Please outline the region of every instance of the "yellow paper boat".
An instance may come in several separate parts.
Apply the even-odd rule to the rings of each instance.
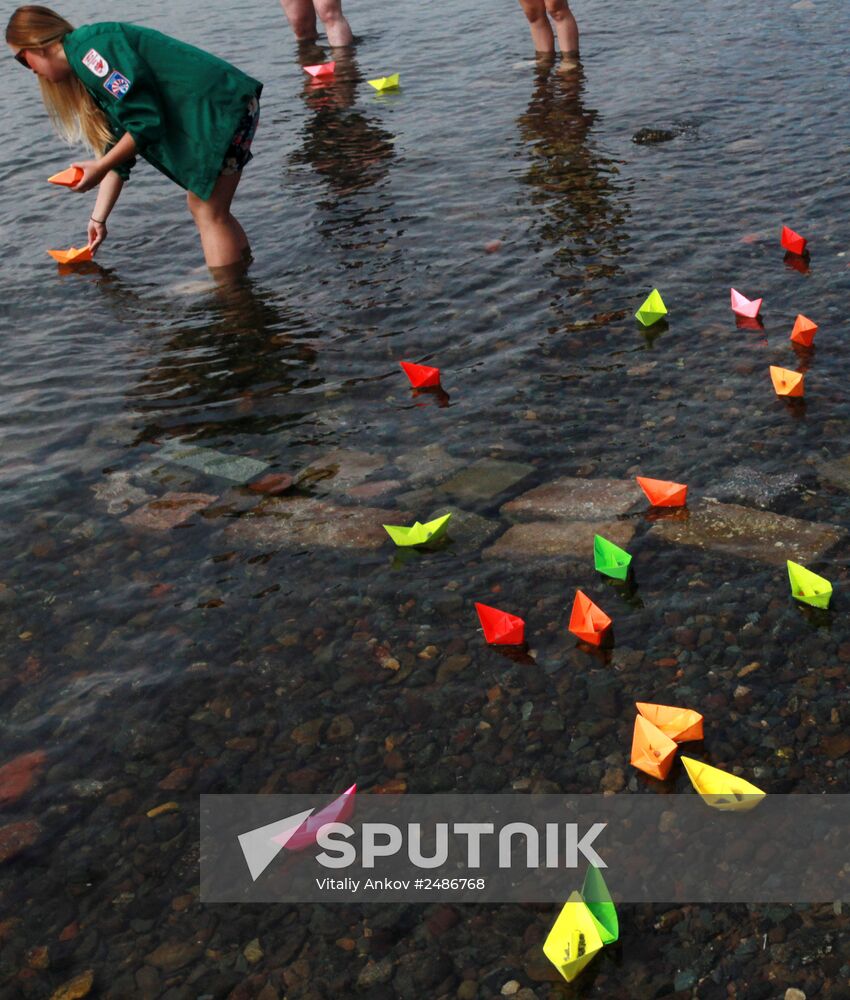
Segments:
[[[451,513],[444,515],[424,524],[417,521],[410,527],[390,525],[382,525],[397,546],[414,546],[436,541],[444,535]]]
[[[378,92],[399,88],[400,74],[396,73],[389,76],[374,79],[367,82]]]
[[[544,954],[558,970],[566,981],[570,982],[574,980],[602,948],[603,944],[594,917],[578,891],[574,891],[562,909],[543,946]]]
[[[787,567],[792,594],[797,600],[818,608],[828,608],[833,589],[831,582],[797,563],[787,560]]]
[[[766,793],[746,780],[692,758],[682,756],[681,758],[693,786],[707,805],[722,811],[747,811],[758,805]]]

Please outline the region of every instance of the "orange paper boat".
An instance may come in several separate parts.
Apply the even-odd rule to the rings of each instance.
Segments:
[[[596,646],[600,645],[606,632],[612,624],[612,619],[586,596],[581,590],[577,590],[572,608],[568,630],[581,640]]]
[[[637,482],[652,505],[658,507],[676,507],[685,505],[688,487],[684,484],[641,477],[636,477]]]
[[[84,171],[78,167],[68,167],[68,168],[48,178],[48,182],[58,185],[72,187],[76,185],[84,175]]]
[[[314,78],[325,78],[333,75],[335,70],[335,61],[331,61],[325,63],[307,66],[303,67],[304,71]]]
[[[401,360],[400,364],[410,380],[411,385],[415,388],[420,388],[435,387],[440,385],[440,372],[438,368],[402,361]]]
[[[694,710],[651,703],[638,703],[635,704],[640,715],[646,719],[668,737],[677,743],[694,741],[703,739],[703,716]]]
[[[801,373],[775,366],[770,366],[770,373],[776,393],[780,396],[793,397],[803,397],[804,393],[804,377]]]
[[[47,250],[47,253],[60,264],[70,264],[93,260],[93,256],[90,248],[87,246],[80,249],[71,247],[67,250]]]
[[[737,315],[746,318],[755,319],[758,315],[763,301],[762,297],[751,301],[732,287],[731,292],[731,307],[733,312]]]
[[[806,252],[807,240],[788,227],[783,225],[781,233],[781,244],[784,249],[789,252],[801,256]]]
[[[637,715],[635,721],[631,757],[631,765],[660,780],[666,779],[674,761],[678,745],[642,715]]]
[[[476,602],[475,606],[487,642],[492,644],[507,645],[523,645],[525,622],[521,618],[499,609]]]
[[[818,326],[802,314],[798,314],[790,337],[791,341],[806,347],[811,347]]]

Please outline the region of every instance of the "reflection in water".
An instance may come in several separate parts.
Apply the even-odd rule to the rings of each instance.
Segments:
[[[531,190],[531,202],[538,210],[535,226],[541,240],[557,245],[555,274],[570,281],[615,277],[619,271],[619,259],[626,251],[627,234],[622,230],[629,207],[623,202],[620,187],[612,179],[618,172],[615,161],[594,149],[590,135],[598,116],[596,111],[585,107],[583,100],[585,80],[581,63],[559,71],[551,61],[539,61],[535,91],[527,110],[518,120],[519,131],[529,150],[531,163],[523,179]]]

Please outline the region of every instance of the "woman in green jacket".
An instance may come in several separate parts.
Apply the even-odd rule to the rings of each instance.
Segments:
[[[18,61],[38,75],[45,106],[58,132],[70,142],[85,141],[97,158],[73,163],[84,172],[72,190],[83,193],[98,185],[98,194],[88,226],[88,243],[94,252],[107,236],[106,223],[138,154],[186,190],[188,205],[198,229],[207,265],[213,268],[235,265],[249,254],[248,238],[229,210],[244,166],[251,157],[250,148],[257,124],[262,84],[215,56],[150,29],[120,22],[92,24],[75,29],[63,18],[46,7],[29,5],[18,8],[7,25],[6,40]]]

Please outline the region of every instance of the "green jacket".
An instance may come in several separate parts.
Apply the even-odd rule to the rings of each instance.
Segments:
[[[260,95],[262,84],[218,57],[153,30],[121,22],[108,22],[82,26],[64,37],[63,46],[71,68],[106,115],[116,141],[127,131],[134,137],[140,155],[167,176],[205,201],[210,197],[223,165],[225,153],[251,98]],[[123,164],[116,171],[126,179],[131,164]]]

